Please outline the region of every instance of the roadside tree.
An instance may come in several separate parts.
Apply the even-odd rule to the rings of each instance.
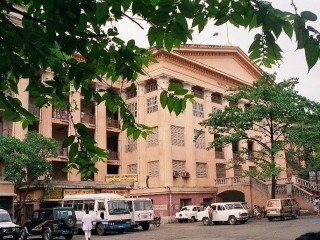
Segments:
[[[129,86],[135,83],[139,74],[147,74],[147,65],[155,61],[152,57],[153,48],[149,49],[138,47],[133,39],[126,42],[122,40],[117,27],[118,21],[127,18],[143,29],[144,23],[150,27],[147,36],[150,45],[170,51],[191,39],[193,30],[197,28],[201,32],[209,22],[217,26],[227,23],[240,27],[258,30],[249,49],[249,56],[254,62],[268,67],[282,60],[281,49],[277,42],[278,37],[283,34],[296,39],[298,49],[303,49],[309,69],[315,65],[319,58],[319,32],[309,24],[318,17],[310,11],[299,12],[292,0],[292,13],[276,9],[267,1],[249,0],[214,0],[210,1],[192,0],[128,0],[124,1],[114,0],[99,1],[77,0],[58,1],[26,0],[0,0],[0,107],[3,111],[3,116],[12,121],[21,121],[24,128],[35,121],[35,117],[25,109],[17,98],[19,81],[28,81],[27,91],[35,100],[36,106],[40,108],[49,105],[59,106],[68,109],[71,120],[73,108],[65,96],[72,91],[81,91],[86,102],[92,99],[98,104],[105,104],[110,112],[118,111],[122,121],[122,130],[126,130],[128,135],[133,135],[134,140],[141,136],[145,138],[149,131],[147,127],[136,122],[121,96],[122,87],[118,89],[113,86]],[[75,133],[64,141],[63,147],[69,147],[69,166],[78,169],[82,175],[96,170],[90,167],[97,161],[107,158],[106,150],[98,148],[84,125],[74,123]],[[184,110],[187,100],[193,97],[186,91],[174,87],[173,91],[163,90],[161,105],[178,114]],[[38,77],[45,71],[52,71],[54,75],[53,79],[42,79]],[[101,83],[108,87],[97,89],[94,83]]]
[[[272,179],[272,184],[271,197],[275,199],[276,178],[282,169],[277,160],[282,156],[285,160],[285,154],[288,146],[297,146],[302,139],[296,134],[294,138],[293,132],[297,131],[296,127],[309,124],[319,116],[320,104],[312,101],[300,95],[294,90],[297,80],[295,79],[286,80],[276,84],[274,75],[265,75],[251,86],[240,86],[230,90],[230,94],[226,95],[226,100],[233,103],[243,103],[243,106],[235,105],[231,105],[223,110],[211,114],[208,119],[203,121],[201,125],[209,130],[215,137],[209,148],[224,146],[230,144],[234,144],[236,150],[233,158],[229,160],[231,167],[235,165],[240,165],[248,160],[254,163],[258,171],[263,177]],[[247,146],[239,148],[238,141],[246,142]],[[292,150],[291,154],[295,153]]]
[[[35,132],[31,131],[27,133],[25,140],[22,140],[8,137],[1,139],[0,150],[0,161],[4,161],[4,173],[5,177],[4,180],[12,182],[14,184],[15,192],[21,191],[20,200],[15,211],[15,216],[18,222],[20,222],[21,216],[21,211],[30,199],[27,199],[31,187],[44,187],[47,191],[50,186],[50,176],[53,171],[52,166],[52,162],[47,160],[48,158],[57,156],[57,144],[55,140],[51,138],[47,138]]]

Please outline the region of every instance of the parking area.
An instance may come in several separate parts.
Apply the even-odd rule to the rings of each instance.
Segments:
[[[278,220],[270,222],[266,219],[256,220],[251,220],[244,224],[231,225],[223,224],[225,225],[204,226],[202,222],[188,223],[179,223],[163,224],[158,228],[150,225],[150,230],[146,231],[139,230],[132,232],[127,232],[123,234],[109,233],[105,236],[99,236],[93,235],[92,240],[103,240],[107,239],[114,240],[124,240],[131,239],[148,240],[152,239],[157,240],[173,240],[171,239],[180,240],[208,239],[223,240],[271,240],[269,239],[278,240],[293,240],[304,233],[312,231],[320,231],[320,217],[314,215],[310,216],[302,216],[296,220],[278,221]],[[73,240],[84,240],[84,235],[75,235]]]

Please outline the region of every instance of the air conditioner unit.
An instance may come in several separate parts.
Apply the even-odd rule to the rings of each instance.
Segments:
[[[181,177],[184,178],[189,178],[190,176],[189,172],[184,171],[182,172],[181,173]]]
[[[179,171],[173,171],[173,176],[174,178],[178,178],[180,174],[179,175]]]

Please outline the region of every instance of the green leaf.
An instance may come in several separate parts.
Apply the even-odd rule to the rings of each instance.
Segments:
[[[160,97],[160,101],[162,108],[165,108],[167,104],[167,94],[164,90],[162,93],[161,91]]]
[[[78,143],[75,142],[71,144],[68,154],[69,159],[72,161],[78,153]]]
[[[302,12],[301,13],[301,17],[307,20],[312,21],[316,21],[317,19],[317,15],[309,11],[304,11]]]
[[[68,147],[73,143],[75,139],[75,135],[71,135],[69,136],[64,140],[62,144],[62,148],[64,148]]]
[[[180,89],[176,89],[174,92],[175,95],[184,95],[188,93],[188,90],[186,89],[178,88]]]
[[[174,104],[174,111],[176,115],[179,115],[180,114],[182,110],[182,106],[181,101],[180,99],[177,99]]]
[[[315,40],[311,41],[306,41],[305,48],[305,54],[309,70],[316,64],[319,58],[319,52],[320,54],[319,47],[319,42],[318,40]]]
[[[170,113],[173,111],[175,104],[175,98],[173,96],[169,96],[167,102],[168,109]]]

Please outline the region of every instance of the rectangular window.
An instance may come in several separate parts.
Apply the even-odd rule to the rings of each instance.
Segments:
[[[126,92],[126,99],[130,99],[136,97],[137,97],[137,92],[135,88],[134,90],[133,90]]]
[[[148,163],[148,176],[151,177],[158,177],[159,175],[159,161],[151,161],[149,162]]]
[[[196,102],[194,102],[193,105],[193,116],[198,117],[204,118],[204,111],[203,104]]]
[[[216,178],[226,178],[226,165],[221,163],[217,163],[216,166]]]
[[[198,130],[194,130],[194,134],[196,138],[195,143],[195,147],[201,149],[205,149],[205,135],[203,131]]]
[[[215,113],[219,111],[220,110],[222,109],[216,107],[212,107],[212,113]]]
[[[240,165],[234,165],[234,177],[242,177],[242,166]]]
[[[197,178],[206,178],[207,176],[207,164],[205,163],[196,163],[196,174]]]
[[[195,87],[193,87],[192,89],[192,93],[193,92],[195,97],[202,99],[204,99],[204,93],[202,89]]]
[[[222,94],[218,93],[212,93],[211,100],[213,102],[218,104],[222,104]]]
[[[131,164],[127,166],[127,170],[128,174],[137,174],[138,173],[137,168],[137,164]]]
[[[173,160],[172,163],[173,171],[178,172],[180,173],[185,171],[186,167],[186,162],[181,160]]]
[[[137,102],[135,102],[127,104],[127,107],[136,119],[137,116]]]
[[[191,205],[191,199],[189,198],[187,199],[180,199],[180,208],[185,207],[183,206]]]
[[[127,138],[127,142],[128,142],[126,146],[125,144],[125,151],[128,152],[132,152],[137,150],[137,145],[136,141],[133,140],[133,136],[132,135]]]
[[[154,91],[156,91],[158,89],[158,85],[157,82],[148,82],[150,83],[146,84],[145,89],[147,94],[148,93]]]
[[[154,97],[147,98],[147,113],[150,113],[158,111],[157,96],[152,96]]]
[[[159,138],[158,131],[158,127],[153,127],[152,130],[152,134],[148,135],[147,142],[148,140],[148,147],[157,146],[159,145]]]
[[[185,142],[184,144],[184,128],[182,127],[171,125],[171,144],[177,146],[184,146]]]

